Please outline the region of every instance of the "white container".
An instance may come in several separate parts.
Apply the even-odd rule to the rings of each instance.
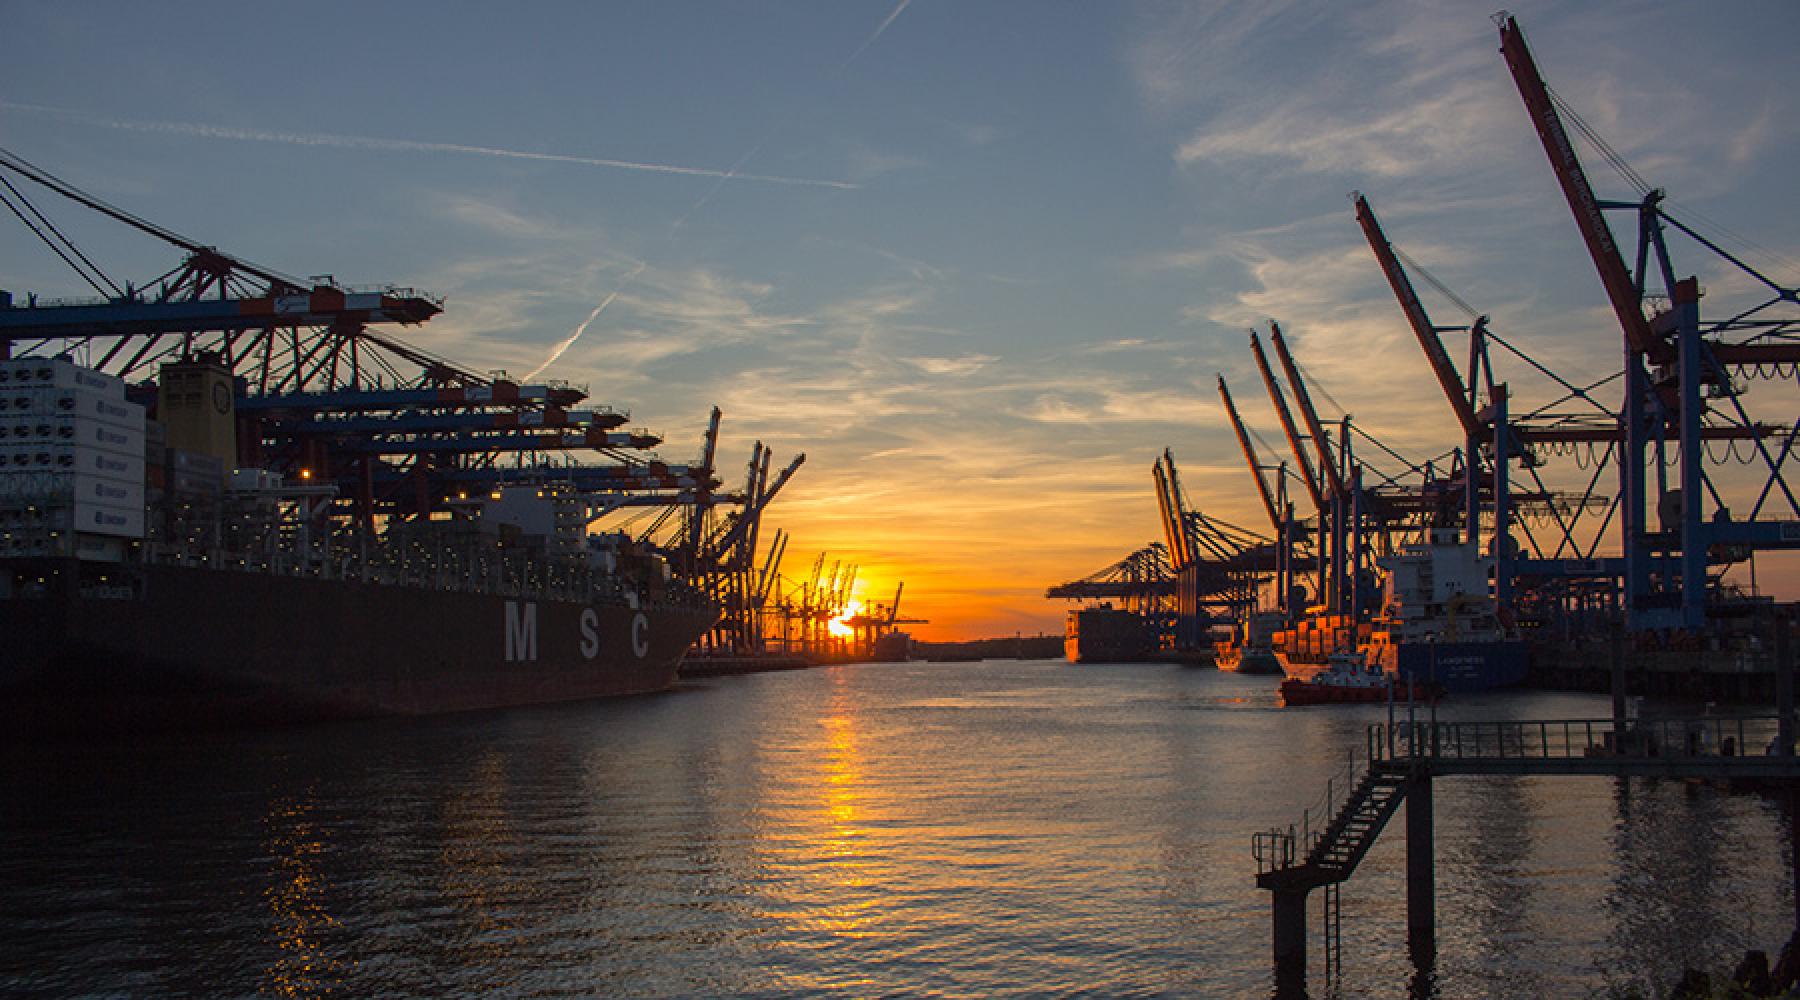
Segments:
[[[103,477],[81,472],[47,472],[0,475],[0,503],[10,504],[77,500],[123,507],[143,507],[145,499],[145,486],[142,480],[133,481]]]
[[[118,537],[143,538],[147,514],[143,507],[129,508],[63,499],[57,499],[46,502],[29,504],[14,500],[0,502],[0,535],[10,536],[15,540],[83,532]]]
[[[51,416],[20,416],[0,415],[0,445],[11,444],[36,444],[56,442],[75,443],[79,424],[73,417]]]
[[[143,538],[145,534],[145,511],[141,505],[135,508],[123,508],[77,501],[73,506],[72,528],[78,532],[132,538]]]
[[[72,537],[73,555],[78,559],[97,562],[123,562],[126,550],[126,542],[124,538],[84,533],[75,533]]]
[[[135,454],[60,442],[15,444],[0,442],[0,475],[55,472],[82,473],[99,477],[141,483],[144,479],[145,462],[141,452]]]
[[[142,434],[145,422],[144,408],[140,405],[93,390],[67,388],[61,389],[19,390],[0,394],[0,419],[27,418],[57,418],[99,422],[115,427],[132,429]]]
[[[263,491],[277,489],[282,485],[282,476],[264,469],[252,468],[240,468],[232,471],[229,484],[232,491]]]
[[[121,379],[79,366],[67,360],[52,358],[30,358],[0,361],[0,396],[17,390],[60,389],[83,389],[97,392],[112,399],[123,399],[125,384]]]

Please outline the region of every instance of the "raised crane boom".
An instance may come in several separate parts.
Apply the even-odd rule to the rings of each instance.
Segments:
[[[1174,564],[1176,568],[1193,562],[1199,557],[1194,547],[1193,540],[1187,529],[1188,514],[1183,499],[1183,495],[1178,474],[1171,450],[1166,448],[1164,452],[1164,463],[1166,467],[1171,508],[1178,531],[1179,554],[1181,562]]]
[[[1515,18],[1505,13],[1496,16],[1500,31],[1502,53],[1564,193],[1628,344],[1635,351],[1653,356],[1653,360],[1666,361],[1672,359],[1673,349],[1653,332],[1642,310],[1641,296],[1603,214],[1602,205],[1596,197]]]
[[[1365,197],[1359,192],[1354,195],[1355,215],[1442,389],[1447,397],[1466,438],[1473,439],[1481,435],[1480,423],[1469,401],[1468,391],[1444,347],[1439,335]]]
[[[1236,409],[1225,379],[1217,375],[1219,392],[1246,461],[1273,529],[1279,535],[1282,528],[1282,519],[1262,473],[1255,450],[1248,436],[1247,430]]]
[[[1182,529],[1182,515],[1178,493],[1174,484],[1172,457],[1166,449],[1164,455],[1159,457],[1153,466],[1153,472],[1160,517],[1165,534],[1171,564],[1178,568],[1186,564],[1190,557]]]
[[[1315,445],[1321,465],[1329,482],[1334,496],[1346,496],[1348,491],[1327,444],[1323,427],[1299,373],[1298,368],[1286,346],[1278,324],[1270,321],[1270,339],[1281,362],[1291,390]]]
[[[1259,338],[1255,331],[1251,331],[1251,347],[1264,383],[1291,449],[1295,456],[1302,480],[1317,511],[1324,512],[1326,505],[1324,497],[1310,459],[1301,443],[1294,420],[1278,384],[1275,380]]]

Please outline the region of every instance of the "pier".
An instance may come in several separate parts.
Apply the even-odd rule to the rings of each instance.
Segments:
[[[1415,966],[1428,971],[1436,957],[1433,780],[1468,775],[1651,777],[1784,786],[1791,796],[1800,786],[1800,758],[1794,757],[1792,713],[1761,716],[1711,716],[1617,721],[1611,718],[1516,721],[1398,721],[1368,726],[1361,757],[1351,754],[1343,781],[1329,782],[1321,808],[1306,810],[1299,825],[1254,834],[1252,846],[1257,865],[1256,885],[1272,894],[1273,956],[1279,995],[1302,995],[1307,971],[1307,899],[1312,890],[1325,889],[1324,956],[1328,978],[1341,962],[1335,895],[1403,805],[1406,812],[1406,908],[1408,950]]]

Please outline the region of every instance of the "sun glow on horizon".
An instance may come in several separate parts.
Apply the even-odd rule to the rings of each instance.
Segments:
[[[848,604],[843,615],[829,622],[828,627],[830,634],[835,637],[846,638],[854,637],[857,632],[854,628],[846,624],[846,620],[854,617],[861,613],[864,604],[859,600],[852,599]]]

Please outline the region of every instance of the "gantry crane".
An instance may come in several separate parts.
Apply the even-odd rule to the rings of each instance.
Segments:
[[[1783,476],[1800,424],[1783,417],[1778,426],[1753,420],[1745,399],[1748,379],[1788,375],[1800,361],[1800,296],[1670,214],[1663,191],[1649,187],[1601,142],[1599,147],[1639,191],[1636,202],[1605,201],[1596,196],[1563,121],[1566,114],[1594,139],[1598,139],[1546,85],[1515,18],[1497,14],[1501,50],[1623,334],[1624,378],[1620,422],[1619,492],[1626,622],[1631,630],[1699,629],[1706,623],[1711,560],[1728,561],[1760,549],[1800,549],[1800,501]],[[1768,297],[1719,321],[1702,321],[1698,278],[1677,278],[1666,237],[1673,228],[1753,282]],[[1759,472],[1739,489],[1709,469],[1708,441],[1743,442]],[[1636,222],[1636,253],[1630,266],[1604,215],[1607,211],[1632,212]],[[1650,521],[1653,506],[1662,524],[1656,531]]]

